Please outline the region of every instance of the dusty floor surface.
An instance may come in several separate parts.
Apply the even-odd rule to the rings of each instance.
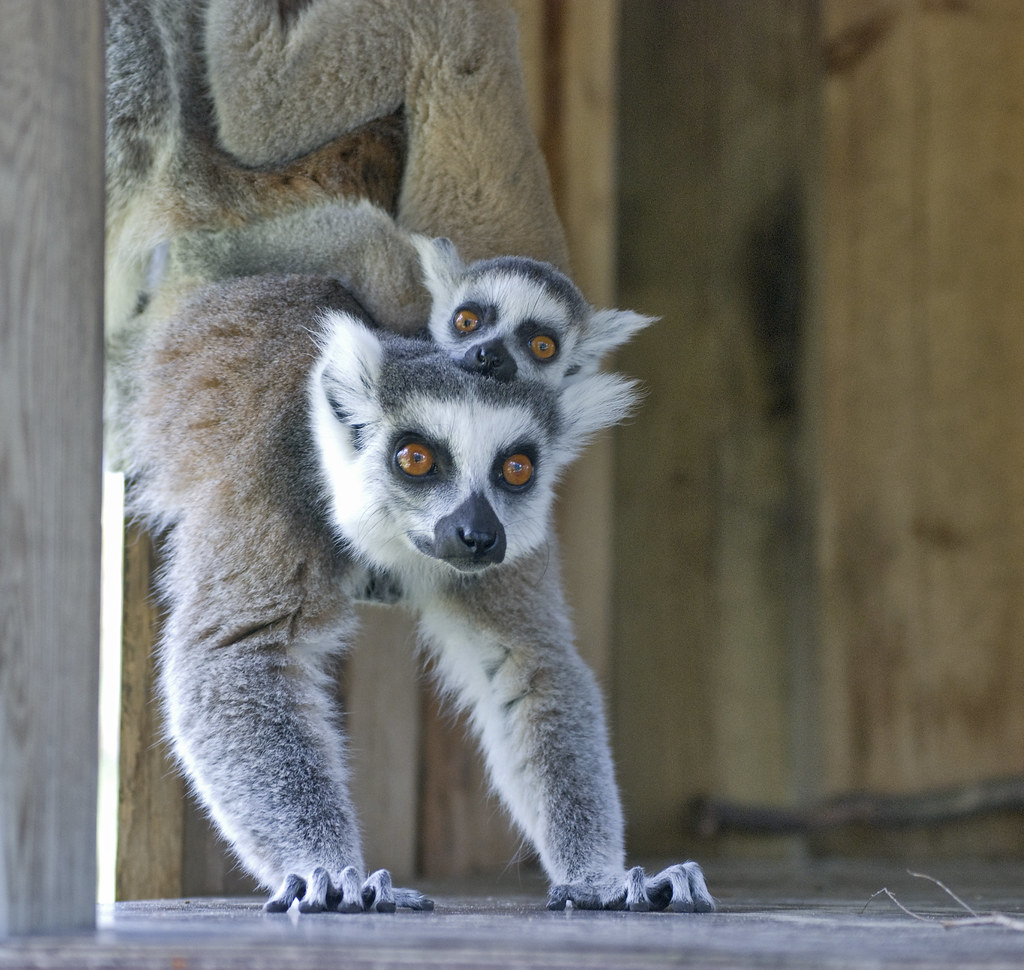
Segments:
[[[613,970],[664,966],[836,968],[915,967],[927,968],[1024,968],[1024,865],[934,863],[918,867],[951,887],[978,915],[1005,914],[1010,925],[968,923],[969,914],[935,884],[909,875],[902,866],[882,863],[740,864],[711,862],[705,868],[720,911],[709,915],[548,912],[544,907],[543,885],[531,875],[507,874],[498,881],[420,886],[434,895],[437,909],[431,914],[357,915],[265,915],[258,900],[180,900],[119,904],[99,909],[97,932],[64,937],[30,937],[0,942],[0,967],[203,968],[441,968],[499,967],[609,968]],[[881,891],[884,887],[923,921],[905,913]]]

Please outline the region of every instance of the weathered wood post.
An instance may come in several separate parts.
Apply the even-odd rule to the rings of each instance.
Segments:
[[[3,5],[3,29],[0,33],[0,935],[92,926],[94,920],[99,612],[103,212],[103,6],[101,0],[10,0]]]

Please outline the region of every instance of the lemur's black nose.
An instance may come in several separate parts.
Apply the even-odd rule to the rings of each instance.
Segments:
[[[472,495],[452,512],[436,523],[434,538],[434,555],[458,568],[471,569],[502,562],[506,549],[506,540],[504,528],[487,499],[481,493]]]
[[[476,558],[488,556],[496,546],[498,542],[498,534],[493,530],[475,528],[473,524],[457,526],[456,531],[457,535],[470,553]]]
[[[506,382],[511,380],[516,376],[517,366],[515,359],[508,351],[501,339],[495,339],[470,347],[462,359],[462,366],[467,369],[493,377],[500,381]]]

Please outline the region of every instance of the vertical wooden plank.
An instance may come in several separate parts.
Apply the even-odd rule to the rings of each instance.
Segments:
[[[644,853],[685,852],[685,807],[690,798],[705,791],[761,801],[786,801],[796,796],[813,724],[811,685],[802,672],[809,650],[807,587],[808,560],[803,377],[812,253],[807,241],[817,158],[814,111],[818,53],[815,5],[795,0],[730,5],[706,0],[684,4],[641,2],[624,4],[620,97],[620,299],[663,318],[621,354],[623,369],[644,379],[649,395],[634,421],[616,434],[613,713],[631,846]]]
[[[854,7],[825,4],[828,81],[826,91],[826,274],[822,516],[823,604],[825,615],[822,657],[826,788],[878,782],[862,770],[865,762],[886,754],[869,752],[881,710],[895,712],[892,691],[908,637],[920,641],[910,628],[921,616],[908,536],[914,476],[924,457],[912,410],[918,368],[915,302],[920,299],[915,204],[914,47],[910,15],[897,16],[882,4]],[[903,740],[894,733],[883,747],[895,750]]]
[[[715,164],[711,246],[719,251],[711,306],[724,415],[716,447],[714,578],[717,605],[716,656],[712,672],[715,790],[737,799],[783,803],[807,794],[817,762],[814,678],[816,600],[812,591],[812,508],[807,496],[813,471],[809,420],[816,406],[805,376],[817,322],[812,296],[815,268],[815,200],[820,166],[817,101],[819,94],[819,23],[814,5],[800,0],[776,0],[727,8],[718,25],[714,114],[719,153]]]
[[[1024,411],[1020,408],[1024,355],[1020,310],[1024,302],[1024,174],[1016,161],[1024,150],[1024,8],[1010,0],[901,5],[830,0],[825,4],[828,45],[827,138],[826,359],[821,550],[826,616],[823,661],[828,786],[902,790],[1024,771],[1024,653]]]
[[[360,612],[361,631],[355,649],[345,658],[345,727],[348,734],[353,797],[358,808],[363,831],[363,850],[368,868],[388,867],[396,880],[407,881],[417,874],[419,843],[422,678],[417,661],[415,625],[410,615],[397,607],[364,607]]]
[[[241,868],[211,821],[192,793],[186,790],[180,812],[182,819],[180,823],[181,841],[179,847],[181,882],[181,896],[237,896],[260,895],[261,890],[256,880]]]
[[[617,577],[614,606],[613,723],[630,845],[644,852],[657,851],[675,839],[685,798],[711,787],[714,769],[707,755],[713,700],[710,683],[716,612],[712,578],[714,431],[720,420],[720,397],[705,276],[718,250],[708,245],[709,215],[701,201],[711,185],[714,159],[712,92],[706,84],[714,4],[627,3],[623,9],[620,141],[620,295],[625,304],[663,318],[620,354],[623,368],[644,380],[647,391],[643,408],[617,442],[615,554]]]
[[[481,874],[493,879],[515,860],[520,841],[495,797],[488,797],[488,784],[483,764],[464,719],[453,715],[440,699],[432,695],[425,701],[425,718],[421,749],[424,767],[429,769],[424,778],[420,825],[418,866],[423,875],[448,877]]]
[[[182,895],[183,784],[167,752],[156,689],[155,649],[159,635],[159,611],[151,584],[158,565],[151,537],[139,526],[127,525],[125,534],[123,566],[123,597],[121,675],[121,732],[119,754],[119,799],[115,898],[119,900],[174,898]]]
[[[88,926],[94,922],[99,612],[100,488],[102,356],[103,120],[102,3],[24,0],[5,4],[0,49],[0,375],[0,549],[0,860],[0,935]]]
[[[921,26],[924,68],[919,90],[929,98],[921,119],[925,165],[923,245],[927,258],[924,267],[927,396],[925,407],[929,467],[911,529],[921,552],[924,593],[924,638],[914,666],[922,691],[911,694],[908,718],[915,726],[912,785],[1024,772],[1024,548],[1024,191],[1024,173],[1015,161],[1024,155],[1024,8],[1007,0],[990,0],[971,9],[926,8]],[[929,715],[939,728],[921,727],[921,694],[928,698]],[[1010,832],[1010,851],[1024,855],[1020,826]],[[941,643],[941,667],[936,667],[936,645]]]
[[[549,37],[549,11],[553,4],[542,0],[510,0],[516,16],[519,39],[519,52],[523,70],[525,86],[532,129],[539,139],[543,134],[552,96],[550,92],[550,77],[557,76],[557,66],[548,63]]]

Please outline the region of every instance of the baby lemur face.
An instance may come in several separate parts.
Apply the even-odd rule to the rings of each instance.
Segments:
[[[463,265],[450,240],[413,237],[432,299],[429,328],[432,339],[465,369],[507,382],[515,378],[540,379],[553,386],[595,372],[602,358],[654,320],[631,311],[595,310],[588,305],[573,282],[552,265],[521,257],[506,256]]]
[[[623,418],[634,400],[633,384],[611,375],[593,373],[560,390],[541,380],[487,380],[464,368],[432,343],[371,330],[346,313],[332,312],[326,316],[321,355],[312,375],[311,392],[313,423],[334,528],[366,564],[404,577],[466,574],[513,561],[546,542],[556,479],[594,432]]]

